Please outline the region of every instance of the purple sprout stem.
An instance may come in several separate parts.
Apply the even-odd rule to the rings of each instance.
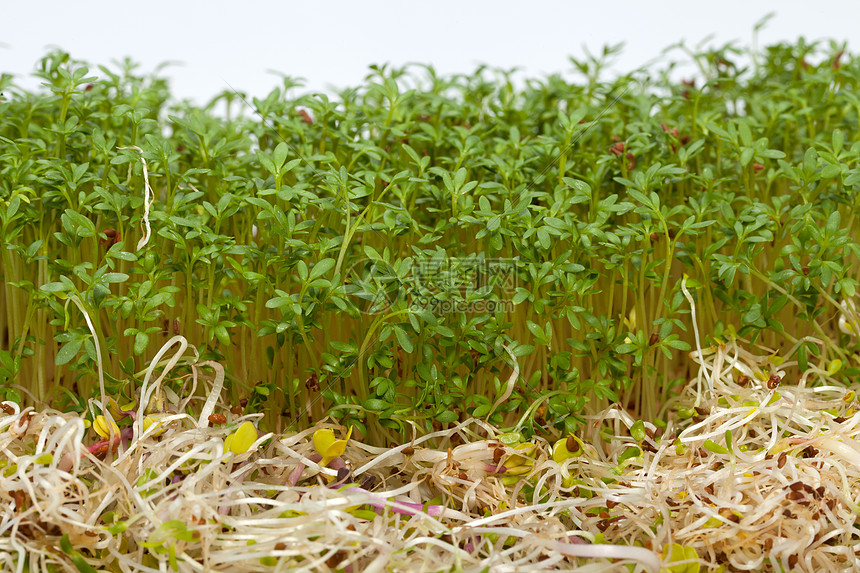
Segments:
[[[304,470],[306,466],[303,462],[300,462],[294,470],[292,471],[287,479],[287,485],[294,486],[298,483]],[[314,454],[309,456],[308,455],[308,459],[316,463],[322,460],[322,456],[319,454]]]
[[[412,502],[392,501],[381,500],[373,498],[365,503],[379,509],[384,509],[389,506],[392,512],[407,515],[415,515],[421,513],[425,513],[432,517],[439,517],[443,514],[444,507],[440,505],[430,505]],[[347,492],[360,493],[375,495],[371,492],[359,487],[349,487],[341,491]]]
[[[428,505],[419,503],[396,501],[390,502],[373,498],[366,503],[379,510],[389,507],[393,512],[406,515],[415,515],[423,512],[432,517],[440,517],[444,509],[442,505]],[[300,479],[306,465],[300,462],[287,478],[286,485],[295,486]],[[330,468],[339,469],[346,466],[342,458],[338,457],[332,459],[326,466]],[[354,486],[341,490],[345,492],[362,493],[373,496],[377,494],[360,487]],[[314,454],[307,457],[310,461],[319,462],[323,457],[318,454]],[[504,470],[504,466],[487,466],[495,471]],[[329,487],[339,487],[338,483],[334,483]]]
[[[86,446],[85,450],[91,454],[98,456],[106,454],[110,450],[116,449],[117,446],[121,441],[124,448],[127,448],[133,435],[133,427],[122,428],[119,435],[115,436],[112,443],[109,439],[102,439],[90,446]],[[61,471],[69,471],[73,465],[73,458],[71,453],[66,453],[59,462],[58,467]],[[81,453],[82,458],[85,453]]]
[[[118,436],[114,436],[112,444],[109,439],[102,439],[92,445],[85,448],[89,453],[96,455],[101,452],[104,451],[108,444],[111,444],[108,449],[115,449],[118,444],[122,441],[123,447],[127,448],[133,435],[133,427],[126,427],[121,430]]]

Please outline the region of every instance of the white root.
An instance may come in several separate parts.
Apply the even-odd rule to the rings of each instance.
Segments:
[[[485,419],[488,421],[493,412],[510,397],[520,372],[519,365],[513,352],[506,346],[503,347],[512,360],[514,370],[506,383],[504,392],[497,399],[493,404],[488,413]]]
[[[176,336],[163,347],[146,371],[131,442],[103,461],[86,450],[83,420],[77,415],[20,408],[6,401],[0,416],[0,560],[3,568],[16,571],[27,555],[34,570],[47,570],[61,564],[27,528],[41,522],[98,551],[85,553],[92,568],[131,571],[168,571],[167,552],[145,549],[151,562],[143,563],[144,546],[180,523],[195,535],[174,545],[179,571],[306,570],[341,567],[370,571],[459,570],[473,572],[565,569],[584,571],[659,571],[696,563],[703,571],[727,564],[738,570],[787,567],[790,557],[796,571],[845,571],[858,566],[852,550],[860,544],[855,500],[860,499],[860,408],[851,389],[840,386],[823,368],[809,368],[801,384],[789,385],[797,364],[773,361],[771,351],[754,354],[736,340],[690,353],[709,392],[701,396],[689,385],[674,399],[679,411],[700,405],[699,420],[682,419],[668,411],[664,436],[650,420],[644,424],[650,448],[628,434],[635,419],[617,406],[587,420],[595,441],[567,459],[553,458],[553,446],[562,435],[532,436],[524,450],[495,438],[521,429],[495,429],[483,420],[471,419],[390,449],[350,441],[336,465],[320,466],[312,435],[321,428],[345,431],[331,422],[275,439],[261,432],[245,454],[225,453],[224,440],[244,421],[260,422],[254,413],[212,428],[207,419],[222,403],[223,371],[217,364],[208,397],[171,398],[183,411],[165,414],[160,425],[143,431],[141,421],[150,400],[184,356],[188,345]],[[518,376],[517,368],[494,406],[508,397]],[[779,388],[767,388],[762,374],[784,377]],[[290,483],[288,479],[300,465],[309,469]],[[762,383],[740,384],[738,372]],[[196,359],[192,364],[191,391],[196,390]],[[456,434],[464,443],[449,447]]]
[[[149,241],[151,234],[151,227],[149,219],[151,206],[154,203],[155,197],[149,182],[147,163],[143,155],[143,150],[136,146],[129,146],[125,147],[119,147],[119,149],[132,149],[137,151],[140,155],[140,160],[142,165],[144,180],[144,213],[142,217],[142,225],[144,228],[144,235],[139,241],[136,247],[136,251],[140,251]]]

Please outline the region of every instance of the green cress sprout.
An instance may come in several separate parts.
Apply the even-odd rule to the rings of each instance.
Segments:
[[[444,76],[428,66],[373,66],[363,83],[331,95],[301,93],[299,80],[287,77],[267,95],[225,91],[203,106],[174,99],[167,81],[127,60],[94,70],[62,51],[51,51],[35,66],[40,88],[28,89],[0,74],[0,333],[0,560],[3,569],[154,570],[407,570],[416,562],[429,571],[627,567],[635,571],[836,570],[850,566],[858,539],[857,485],[860,481],[857,272],[860,249],[859,61],[839,42],[800,40],[765,47],[676,45],[665,63],[610,78],[605,69],[620,47],[572,60],[575,75],[556,74],[517,83],[510,71],[481,68],[473,74]],[[675,65],[685,61],[697,71],[678,82]]]

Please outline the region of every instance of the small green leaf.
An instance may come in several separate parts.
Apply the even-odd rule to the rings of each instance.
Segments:
[[[665,564],[670,565],[664,570],[670,573],[698,573],[700,570],[699,556],[694,548],[681,545],[673,542],[671,545],[665,545],[661,553],[661,556]]]
[[[557,464],[562,464],[567,460],[571,458],[581,456],[583,452],[583,445],[580,439],[575,436],[569,436],[571,437],[559,439],[554,445],[552,451],[552,458]]]
[[[71,555],[75,553],[75,551],[70,541],[68,534],[63,534],[61,538],[61,548],[64,553]]]
[[[714,453],[726,455],[730,452],[724,447],[711,440],[704,440],[704,448]]]
[[[336,265],[335,260],[331,258],[325,258],[314,265],[314,266],[311,270],[307,280],[311,281],[324,275]]]
[[[537,229],[537,237],[540,244],[543,249],[548,250],[550,249],[552,244],[550,234],[543,228]]]
[[[58,366],[64,365],[73,359],[79,352],[83,344],[83,338],[75,337],[70,340],[59,349],[55,358],[55,364]]]
[[[309,273],[307,265],[303,260],[299,260],[296,266],[299,277],[303,282],[307,281]]]
[[[115,272],[111,273],[106,273],[102,276],[102,280],[108,283],[121,283],[126,281],[129,279],[129,275],[124,273]]]
[[[801,373],[808,370],[808,352],[805,344],[801,344],[797,352],[797,357],[798,367]]]
[[[222,346],[227,347],[231,345],[230,337],[227,329],[224,324],[219,324],[214,327],[213,331],[216,338]]]
[[[840,129],[834,129],[831,136],[833,150],[836,155],[840,154],[842,150],[844,142],[844,135]]]
[[[840,214],[838,210],[834,210],[829,216],[825,227],[825,231],[828,235],[832,236],[836,234],[839,229],[841,218]]]
[[[405,352],[410,353],[414,352],[414,346],[410,338],[403,328],[395,325],[394,330],[398,343]]]
[[[512,300],[515,305],[519,305],[530,297],[531,293],[527,289],[520,287],[518,287],[514,296]]]
[[[97,571],[75,550],[70,541],[68,534],[64,534],[61,539],[61,547],[62,551],[71,557],[73,563],[80,573],[97,573]]]
[[[625,449],[625,450],[618,458],[618,464],[621,465],[625,461],[631,458],[637,457],[641,454],[641,450],[637,447],[633,446]]]
[[[501,443],[507,446],[513,446],[521,442],[523,438],[521,433],[517,432],[511,432],[507,433],[501,434],[498,438]]]
[[[64,292],[70,290],[70,285],[66,283],[62,282],[50,282],[52,283],[47,283],[41,286],[40,289],[45,292]]]
[[[435,418],[438,422],[443,423],[449,423],[457,421],[458,417],[457,413],[451,410],[445,410],[436,416]]]
[[[513,354],[518,358],[530,355],[532,353],[535,351],[535,347],[532,345],[523,345],[521,344],[512,350]]]
[[[818,156],[817,151],[813,148],[809,147],[806,151],[804,155],[803,163],[803,167],[804,171],[807,175],[811,175],[814,171],[817,166]]]
[[[128,527],[128,523],[125,521],[119,521],[114,523],[107,527],[107,530],[110,534],[115,536],[120,535],[126,531]]]
[[[381,411],[389,407],[391,405],[387,402],[376,398],[368,398],[363,404],[366,409],[372,411]]]
[[[272,159],[274,166],[276,170],[280,170],[285,163],[288,151],[288,145],[284,142],[280,142],[275,148],[273,152]]]
[[[646,433],[644,424],[641,420],[637,420],[630,428],[630,433],[631,437],[638,442],[644,441],[646,437]]]
[[[135,335],[133,350],[134,354],[138,356],[142,354],[146,349],[148,345],[149,341],[149,335],[143,332],[137,332]]]

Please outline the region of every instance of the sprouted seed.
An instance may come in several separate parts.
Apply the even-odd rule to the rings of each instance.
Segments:
[[[182,356],[185,342],[177,336],[166,343],[147,372],[136,420],[123,418],[116,449],[85,446],[88,440],[117,434],[109,419],[101,417],[88,431],[81,417],[49,410],[38,412],[7,402],[0,404],[0,559],[5,570],[41,569],[67,562],[54,548],[64,538],[90,567],[128,571],[180,570],[252,571],[305,569],[366,571],[448,570],[456,564],[464,571],[577,570],[657,571],[696,563],[706,570],[741,570],[850,571],[860,565],[851,548],[858,543],[856,502],[860,491],[860,418],[853,390],[834,384],[825,368],[796,375],[796,363],[774,361],[772,351],[753,355],[739,339],[689,353],[711,391],[702,400],[691,383],[665,412],[665,433],[614,406],[591,418],[582,435],[521,437],[514,429],[499,429],[473,418],[394,448],[378,448],[352,440],[349,429],[326,422],[290,436],[258,435],[254,415],[231,420],[212,411],[230,409],[221,396],[224,373],[216,364],[211,390],[199,413],[191,412],[191,399],[182,400],[184,411],[147,412],[144,406]],[[160,432],[137,425],[147,415],[162,415]],[[683,408],[701,411],[698,421],[676,415]],[[763,384],[743,382],[768,367]],[[457,434],[462,444],[435,450],[432,444],[449,444]],[[180,351],[167,361],[161,359],[178,341]]]

